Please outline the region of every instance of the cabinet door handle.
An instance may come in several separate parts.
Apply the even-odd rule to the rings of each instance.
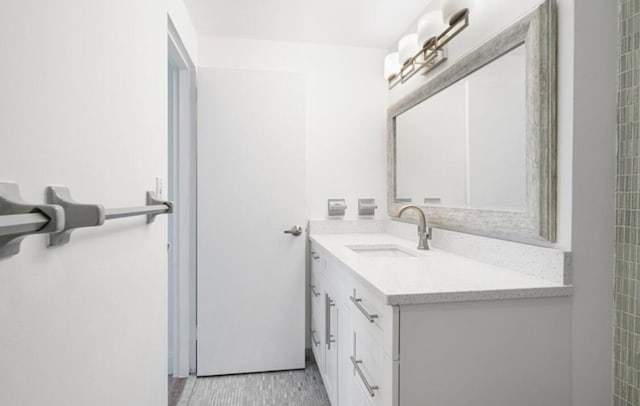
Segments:
[[[355,356],[350,356],[350,359],[355,369],[366,388],[372,398],[376,395],[374,391],[379,389],[380,388],[376,385],[371,385],[368,381],[360,367],[360,364],[362,364],[362,360],[356,360]]]
[[[320,296],[320,293],[315,290],[316,286],[314,285],[310,285],[311,291],[314,297],[316,297]]]
[[[331,323],[330,308],[335,305],[333,301],[329,296],[329,295],[325,293],[325,340],[328,350],[332,349],[330,344],[335,342],[331,333]]]
[[[313,344],[316,348],[320,343],[320,341],[318,340],[316,340],[315,335],[316,331],[312,329],[311,330],[311,336]]]
[[[360,298],[356,298],[355,291],[354,289],[354,295],[349,297],[351,301],[372,324],[377,317],[378,319],[378,314],[371,314],[361,305],[362,299]]]

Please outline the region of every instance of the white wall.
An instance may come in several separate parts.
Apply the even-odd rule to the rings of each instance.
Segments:
[[[167,5],[156,0],[117,0],[101,1],[63,0],[6,3],[0,14],[0,86],[3,96],[0,102],[0,179],[19,182],[25,200],[44,203],[44,187],[51,184],[68,185],[77,201],[102,203],[107,207],[144,205],[144,191],[153,189],[155,176],[166,177],[167,167],[166,134],[167,84]],[[159,216],[154,224],[147,226],[143,218],[113,220],[99,228],[75,231],[70,245],[47,250],[44,236],[26,238],[18,256],[0,261],[0,405],[166,405],[167,334],[166,329],[166,216]]]
[[[555,247],[572,251],[575,293],[572,299],[572,404],[576,406],[599,406],[612,404],[612,351],[614,224],[616,69],[617,2],[594,0],[558,0],[559,22],[558,65],[558,237]],[[457,59],[499,32],[540,2],[540,0],[523,0],[515,2],[506,2],[499,0],[484,0],[477,3],[471,15],[471,26],[449,45],[449,62],[439,69],[447,68]],[[409,92],[423,84],[426,78],[414,77],[410,82],[393,90],[388,97],[391,105]],[[596,59],[593,55],[593,49],[602,50]]]
[[[199,42],[200,66],[205,67],[293,72],[306,72],[307,82],[306,144],[307,148],[307,211],[309,219],[322,219],[327,217],[327,198],[346,198],[348,208],[346,218],[357,218],[357,198],[375,198],[379,208],[376,213],[378,218],[386,218],[386,157],[385,130],[387,98],[386,84],[381,75],[381,65],[385,52],[381,50],[281,42],[201,37]]]
[[[617,1],[588,0],[575,2],[575,43],[574,104],[572,239],[573,262],[575,290],[572,323],[573,404],[577,406],[608,405],[612,404],[613,325],[615,214],[615,167],[617,83]],[[593,49],[601,50],[597,58],[593,57]]]

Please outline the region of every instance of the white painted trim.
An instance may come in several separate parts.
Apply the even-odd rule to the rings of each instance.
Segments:
[[[168,39],[168,50],[170,58],[177,64],[180,69],[191,69],[195,70],[196,68],[191,57],[186,49],[170,16],[168,16],[167,21],[168,31],[167,29]]]
[[[471,149],[470,142],[471,135],[470,132],[470,97],[469,80],[465,80],[464,84],[465,90],[465,163],[466,167],[465,170],[466,174],[465,177],[466,183],[465,187],[466,191],[465,196],[466,200],[465,203],[466,207],[471,207],[471,174],[470,149]]]
[[[174,156],[169,158],[174,160],[174,179],[178,179],[175,194],[176,211],[174,215],[174,232],[171,240],[175,242],[173,249],[175,268],[173,284],[174,288],[174,305],[173,312],[174,322],[173,375],[177,377],[187,377],[191,371],[195,371],[195,288],[196,206],[196,157],[195,153],[196,137],[196,68],[175,27],[169,15],[168,19],[167,42],[168,57],[178,69],[177,78],[177,101],[178,111],[177,136],[174,142]]]
[[[177,297],[177,290],[176,288],[177,278],[175,274],[178,268],[175,251],[178,245],[177,236],[175,230],[179,225],[178,220],[171,215],[168,219],[168,245],[167,249],[168,271],[167,287],[168,319],[167,327],[168,333],[168,375],[174,375],[177,333],[176,320],[176,308],[175,301]],[[178,68],[175,66],[171,56],[168,56],[168,116],[168,156],[168,176],[165,183],[166,190],[165,195],[160,197],[170,200],[175,200],[175,181],[177,178],[176,168],[178,163],[177,156],[177,144],[176,140],[179,133],[177,126],[179,121],[177,117],[178,105]]]
[[[185,50],[194,66],[198,67],[198,36],[187,8],[184,0],[167,0],[167,13],[175,30],[179,35],[183,46],[181,48]]]

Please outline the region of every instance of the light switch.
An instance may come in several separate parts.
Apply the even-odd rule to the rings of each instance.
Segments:
[[[165,199],[164,192],[164,179],[161,177],[156,177],[155,182],[156,180],[156,189],[155,187],[156,198],[160,200],[164,200]]]

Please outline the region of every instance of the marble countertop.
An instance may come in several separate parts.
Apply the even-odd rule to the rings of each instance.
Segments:
[[[311,233],[310,239],[323,248],[338,261],[350,269],[354,276],[374,290],[390,305],[401,305],[466,301],[569,296],[573,293],[573,286],[560,284],[526,275],[515,271],[494,266],[436,249],[425,251],[416,250],[416,242],[381,233],[353,234],[317,234]],[[355,252],[348,246],[364,246],[396,246],[416,257],[367,257]]]

